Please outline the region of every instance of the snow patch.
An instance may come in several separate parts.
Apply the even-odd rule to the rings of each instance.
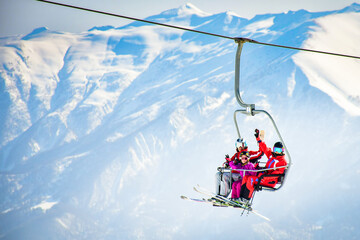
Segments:
[[[192,15],[196,15],[200,17],[204,17],[212,15],[201,10],[194,5],[190,3],[187,3],[175,9],[171,9],[164,12],[161,14],[168,15],[174,15],[178,18],[190,17]]]
[[[114,142],[119,139],[124,137],[124,134],[117,132],[115,133],[111,136],[106,139],[107,142]]]
[[[352,116],[360,116],[360,83],[359,79],[360,73],[360,60],[319,54],[300,52],[293,56],[293,60],[301,69],[307,77],[311,85],[319,89],[329,95],[333,100],[336,103]],[[318,26],[313,28],[309,39],[306,40],[303,47],[317,50],[341,53],[351,55],[360,55],[359,43],[360,35],[360,13],[345,13],[339,14],[331,15],[317,19],[316,22]]]
[[[7,209],[1,212],[0,214],[5,214],[10,212],[14,209],[10,208],[8,209]]]
[[[69,229],[69,226],[66,224],[65,224],[63,220],[59,218],[56,218],[56,220],[63,228],[68,229]]]
[[[170,115],[170,124],[175,128],[172,132],[173,137],[171,140],[171,146],[177,146],[179,140],[182,141],[186,142],[192,139],[192,137],[194,133],[194,124],[188,117],[186,113],[185,109],[179,109]]]
[[[288,90],[287,95],[288,97],[292,97],[293,92],[295,89],[296,82],[295,77],[296,70],[294,70],[291,75],[287,80],[287,88]]]
[[[87,152],[85,153],[78,154],[76,155],[68,156],[56,162],[56,167],[55,169],[58,174],[60,174],[69,166],[70,166],[73,161],[73,160],[87,156],[89,153]]]
[[[230,10],[226,11],[226,14],[227,16],[232,18],[233,17],[241,18],[241,16],[234,12]]]
[[[203,107],[199,109],[201,114],[205,114],[213,111],[217,108],[223,106],[224,102],[231,97],[228,93],[224,92],[223,92],[221,96],[219,98],[215,98],[208,96],[205,98]]]
[[[268,96],[264,94],[257,94],[258,99],[259,99],[256,103],[257,109],[266,109],[266,111],[270,111],[271,109],[271,105],[268,100]]]
[[[194,14],[203,17],[212,15],[201,10],[194,5],[190,3],[187,3],[187,4],[180,8],[179,13],[180,17],[182,14],[186,14],[189,15]]]
[[[42,201],[44,202],[42,202],[39,204],[32,207],[31,206],[31,210],[34,210],[40,208],[44,213],[50,209],[59,202]]]
[[[75,224],[76,219],[74,215],[69,213],[65,213],[63,217],[61,218],[56,218],[56,220],[63,228],[69,230],[67,229],[71,229],[72,226],[76,224],[76,222]]]
[[[252,23],[245,27],[245,28],[242,32],[243,35],[254,36],[252,35],[258,34],[262,35],[271,34],[275,34],[277,33],[270,30],[268,29],[272,26],[273,26],[275,17],[270,17],[270,18]]]

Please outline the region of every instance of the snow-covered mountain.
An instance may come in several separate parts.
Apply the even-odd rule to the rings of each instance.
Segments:
[[[293,163],[285,187],[276,193],[260,192],[255,197],[253,207],[270,218],[270,223],[254,216],[242,216],[238,210],[212,207],[180,200],[179,195],[197,196],[191,187],[197,183],[212,190],[217,166],[221,165],[225,154],[234,154],[234,141],[237,137],[232,114],[238,108],[234,95],[234,72],[236,44],[229,40],[142,23],[135,22],[122,27],[99,26],[82,33],[55,32],[43,27],[23,36],[0,38],[0,239],[235,239],[243,237],[247,239],[359,239],[360,233],[358,227],[360,164],[359,158],[360,126],[360,60],[295,51],[245,43],[241,60],[241,93],[245,102],[255,103],[257,109],[264,109],[272,114],[291,154]],[[360,5],[355,4],[338,11],[314,13],[304,11],[259,15],[249,20],[230,12],[212,15],[203,12],[190,4],[148,18],[149,20],[178,25],[224,35],[251,38],[263,42],[335,52],[360,56]],[[278,139],[268,119],[258,115],[254,117],[239,116],[242,134],[252,149],[258,148],[252,133],[255,128],[266,129],[266,141],[270,147]]]

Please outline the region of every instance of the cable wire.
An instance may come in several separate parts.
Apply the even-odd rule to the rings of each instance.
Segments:
[[[117,17],[131,20],[143,22],[162,26],[172,28],[178,29],[186,31],[196,32],[197,33],[209,35],[217,37],[225,38],[234,40],[234,38],[232,37],[216,34],[205,32],[187,28],[172,25],[151,21],[137,18],[111,13],[81,7],[66,4],[55,2],[44,0],[35,0],[37,1],[67,7],[95,13]]]
[[[360,59],[360,57],[358,56],[349,55],[323,51],[294,47],[282,45],[267,43],[261,42],[246,38],[235,37],[231,37],[223,35],[206,32],[183,27],[156,22],[142,19],[116,14],[82,7],[71,5],[45,0],[35,0],[37,1],[56,5],[86,11],[105,15],[122,18],[137,21],[143,22],[151,24],[158,25],[171,28],[203,34],[212,36],[217,37],[238,41],[243,41],[251,43],[269,46],[289,49],[317,53],[349,58]]]

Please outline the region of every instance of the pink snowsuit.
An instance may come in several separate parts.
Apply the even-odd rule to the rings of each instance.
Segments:
[[[233,182],[232,189],[232,196],[231,198],[235,199],[240,197],[241,186],[242,184],[242,180],[244,176],[244,171],[232,171],[235,172],[239,172],[240,176],[241,176],[237,181]],[[243,166],[241,163],[235,164],[233,163],[235,162],[229,162],[230,167],[233,169],[242,169],[251,170],[255,170],[255,168],[253,164],[249,162],[249,163]],[[245,176],[256,176],[256,172],[252,172],[246,171],[245,174]]]

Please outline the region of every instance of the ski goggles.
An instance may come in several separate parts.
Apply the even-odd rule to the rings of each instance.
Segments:
[[[280,154],[284,152],[284,148],[274,147],[273,150],[274,153]]]

